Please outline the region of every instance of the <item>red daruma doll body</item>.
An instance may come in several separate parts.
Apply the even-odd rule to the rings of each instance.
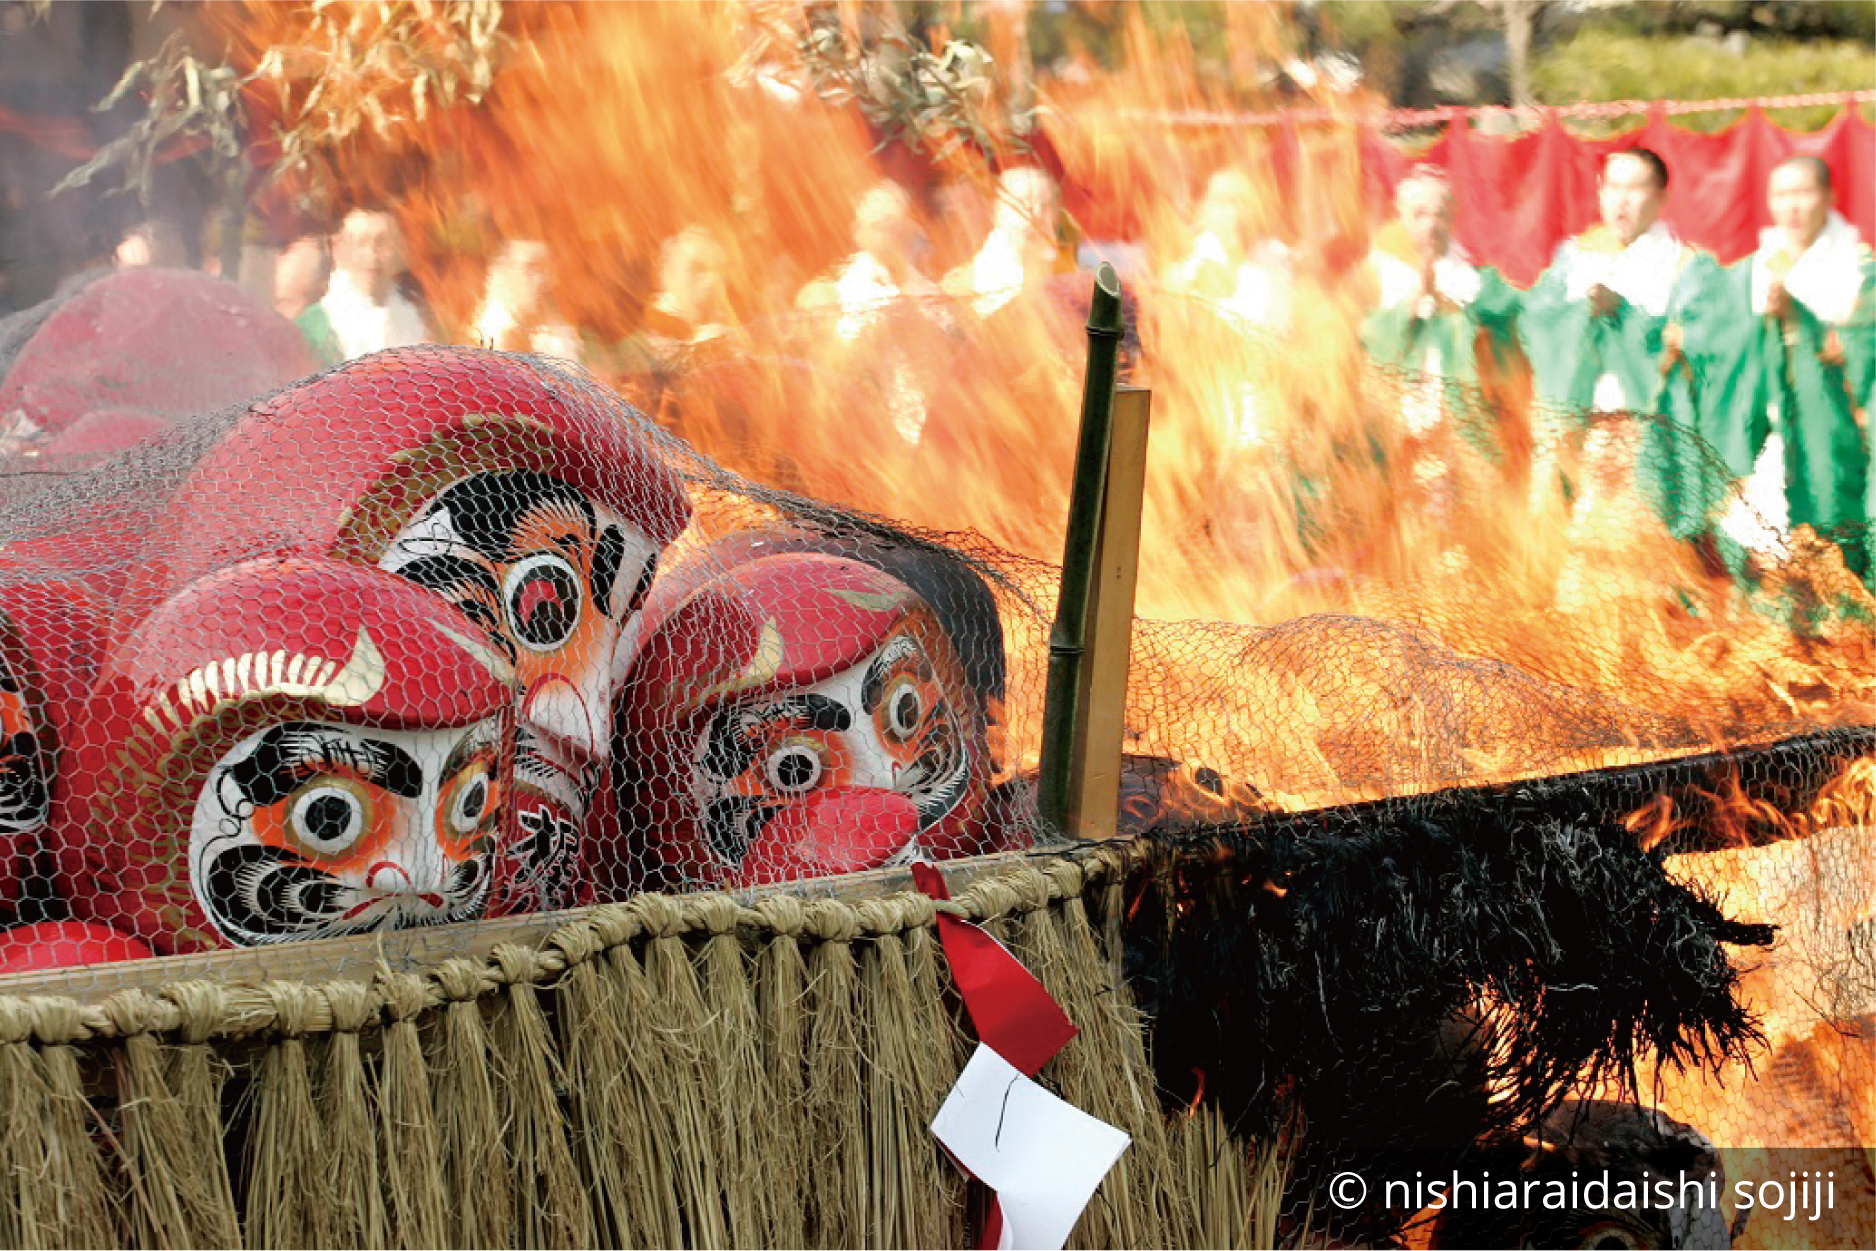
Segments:
[[[0,933],[0,975],[32,972],[94,964],[149,958],[155,953],[146,945],[109,927],[89,923],[67,922],[41,922],[15,927]]]
[[[99,409],[135,410],[143,420],[165,425],[246,401],[314,372],[318,363],[295,325],[239,285],[190,270],[140,267],[105,274],[39,307],[45,318],[10,361],[0,360],[0,413],[15,416],[26,429],[57,437]],[[105,438],[112,449],[137,441],[119,436]]]
[[[512,672],[477,625],[427,592],[381,571],[314,558],[249,561],[199,579],[166,601],[106,658],[85,711],[85,736],[74,755],[59,868],[74,916],[130,934],[160,954],[272,943],[470,919],[483,914],[491,898],[512,777]]]
[[[602,860],[604,884],[615,894],[658,883],[737,886],[870,868],[924,855],[940,859],[982,851],[991,837],[991,761],[982,700],[932,609],[902,582],[872,565],[824,554],[796,553],[753,559],[716,576],[679,603],[649,636],[622,697],[616,764],[620,783],[618,853]]]

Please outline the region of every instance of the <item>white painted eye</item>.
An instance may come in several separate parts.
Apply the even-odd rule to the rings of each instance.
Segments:
[[[917,682],[909,677],[901,677],[890,685],[884,696],[885,730],[890,739],[903,742],[915,736],[922,726],[925,718],[925,706],[924,697]]]
[[[309,788],[293,799],[289,816],[295,837],[308,852],[327,857],[342,855],[357,842],[366,829],[365,809],[361,798],[348,788],[333,784],[321,784]]]
[[[534,651],[552,651],[566,644],[580,621],[584,597],[579,574],[567,560],[553,553],[535,553],[515,565],[506,576],[503,592],[504,606],[509,628],[517,642]]]
[[[474,833],[486,819],[494,803],[495,789],[488,765],[484,763],[478,763],[460,773],[454,780],[446,818],[453,833],[460,836]]]
[[[765,778],[771,787],[784,794],[800,794],[812,789],[820,780],[825,770],[820,755],[808,746],[793,742],[774,751],[764,761]]]

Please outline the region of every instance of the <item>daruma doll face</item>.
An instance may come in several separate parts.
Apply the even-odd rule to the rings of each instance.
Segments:
[[[102,627],[102,613],[95,594],[77,580],[48,570],[16,554],[0,555],[0,907],[23,903],[36,887],[30,875],[38,851],[63,837],[54,813],[71,773],[70,749],[83,723],[75,723],[90,683],[93,660]]]
[[[556,906],[576,901],[579,832],[610,751],[610,703],[637,641],[636,624],[657,558],[658,547],[638,528],[561,479],[530,471],[478,474],[441,491],[390,544],[380,566],[435,593],[483,627],[501,648],[514,671],[518,694],[515,801],[521,827],[513,853],[518,869],[507,893],[517,905]]]
[[[902,583],[868,564],[821,554],[796,553],[749,560],[705,584],[659,622],[630,680],[622,704],[621,814],[628,840],[637,836],[648,862],[679,882],[741,885],[877,867],[922,852],[942,858],[977,850],[991,778],[982,701],[928,606]]]
[[[233,943],[248,945],[474,918],[487,904],[503,805],[499,717],[466,728],[424,731],[372,730],[335,723],[283,722],[255,732],[236,745],[208,773],[190,822],[190,888],[217,932]]]
[[[78,754],[67,820],[73,836],[59,855],[65,890],[79,919],[113,926],[163,953],[260,944],[466,919],[484,914],[500,883],[504,836],[512,826],[513,685],[510,669],[481,627],[421,588],[382,571],[317,558],[248,561],[195,582],[167,601],[107,657],[87,706],[88,735]]]
[[[10,660],[7,653],[13,649],[0,646],[0,844],[12,849],[23,840],[34,838],[47,827],[50,811],[50,757],[32,697],[23,675],[16,671],[17,658]],[[0,623],[0,634],[11,634],[11,624]]]

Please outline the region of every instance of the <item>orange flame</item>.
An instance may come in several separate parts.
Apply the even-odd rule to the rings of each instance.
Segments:
[[[1751,793],[1737,772],[1728,772],[1713,790],[1695,790],[1688,796],[1696,802],[1698,817],[1678,810],[1671,795],[1658,795],[1625,816],[1623,822],[1644,850],[1652,850],[1697,822],[1704,847],[1749,848],[1785,840],[1805,838],[1832,829],[1876,827],[1876,756],[1859,756],[1846,763],[1819,790],[1806,808],[1794,811],[1776,795]]]
[[[1809,810],[1809,818],[1813,828],[1824,829],[1847,827],[1876,827],[1876,757],[1864,756],[1852,761],[1821,790]]]
[[[1288,51],[1281,6],[1228,5],[1228,73],[1206,69],[1181,30],[1153,32],[1139,9],[1125,12],[1122,65],[1105,73],[1084,57],[1038,86],[1042,138],[1063,169],[1088,235],[1127,234],[1159,275],[1191,246],[1200,189],[1226,165],[1246,182],[1250,232],[1290,247],[1298,288],[1288,337],[1259,336],[1153,280],[1132,283],[1141,346],[1134,379],[1154,389],[1138,606],[1141,617],[1273,627],[1308,613],[1350,614],[1406,623],[1435,645],[1411,665],[1377,660],[1372,639],[1347,626],[1319,631],[1316,666],[1226,646],[1213,658],[1136,648],[1135,685],[1180,702],[1178,726],[1139,725],[1132,750],[1171,750],[1156,734],[1236,745],[1211,766],[1257,778],[1283,805],[1640,759],[1659,752],[1637,726],[1656,718],[1717,746],[1763,735],[1765,726],[1867,721],[1876,715],[1876,601],[1836,562],[1834,594],[1866,612],[1804,637],[1740,593],[1655,523],[1630,483],[1614,484],[1631,505],[1595,518],[1532,517],[1517,478],[1522,415],[1493,408],[1504,464],[1444,436],[1417,442],[1398,421],[1406,385],[1363,366],[1359,269],[1373,222],[1353,123],[1304,127],[1292,181],[1278,183],[1267,131],[1174,126],[1168,111],[1240,106],[1251,67]],[[970,529],[1007,551],[1045,563],[1060,558],[1085,344],[1075,301],[1034,291],[986,319],[960,307],[904,306],[870,335],[843,338],[833,317],[797,313],[796,294],[851,252],[854,204],[883,173],[912,185],[932,249],[932,277],[969,256],[989,216],[990,170],[966,148],[934,161],[879,142],[854,109],[829,105],[747,56],[752,21],[801,8],[693,3],[510,6],[505,20],[515,41],[483,108],[446,111],[390,140],[355,145],[341,165],[351,192],[392,197],[413,243],[413,271],[440,319],[464,341],[497,238],[540,237],[557,257],[559,310],[597,346],[591,364],[705,452],[762,480],[950,533]],[[660,243],[694,225],[722,241],[727,332],[679,373],[639,371],[631,335],[656,291]],[[304,41],[299,7],[248,3],[217,11],[248,53]],[[1591,692],[1637,712],[1606,732],[1584,733],[1604,713],[1555,692]],[[1053,579],[1040,564],[1019,569],[1046,613]],[[1374,758],[1419,752],[1410,777],[1375,773]],[[1429,459],[1453,466],[1448,487],[1415,476]],[[1634,819],[1661,838],[1672,814]],[[1352,110],[1359,96],[1325,96],[1317,104]],[[924,421],[916,447],[894,425]],[[851,29],[865,6],[836,8]]]

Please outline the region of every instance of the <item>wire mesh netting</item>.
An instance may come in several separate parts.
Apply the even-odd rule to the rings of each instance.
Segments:
[[[923,324],[954,356],[914,380],[894,354],[813,355],[824,325],[791,322],[743,357],[701,358],[606,383],[549,359],[449,347],[384,352],[299,381],[294,361],[232,385],[269,394],[152,405],[147,439],[107,457],[56,443],[105,401],[44,395],[21,376],[59,315],[11,325],[0,403],[21,418],[0,512],[0,833],[0,963],[19,987],[81,988],[103,963],[368,934],[383,941],[345,957],[363,977],[410,931],[625,899],[639,891],[745,890],[909,863],[1066,846],[1037,819],[1034,792],[1055,580],[1031,521],[1065,505],[1084,298],[1059,288],[967,327]],[[1348,1237],[1553,1246],[1609,1220],[1658,1246],[1793,1232],[1726,1199],[1724,1219],[1578,1202],[1540,1228],[1433,1210],[1424,1188],[1344,1210],[1325,1186],[1354,1169],[1376,1188],[1464,1168],[1539,1179],[1589,1167],[1728,1179],[1830,1171],[1839,1213],[1868,1212],[1872,1021],[1871,738],[1876,686],[1866,532],[1798,533],[1753,548],[1719,522],[1751,510],[1697,439],[1668,420],[1604,414],[1515,427],[1495,395],[1367,368],[1304,378],[1212,307],[1148,290],[1131,314],[1128,374],[1155,389],[1155,450],[1200,470],[1148,488],[1141,605],[1130,648],[1120,834],[1156,840],[1117,915],[1169,1109],[1216,1101],[1234,1127],[1289,1144],[1289,1222]],[[1032,414],[1021,448],[979,437],[990,405]],[[1851,1245],[1855,1216],[1788,1245]],[[215,376],[213,335],[185,346]],[[656,423],[618,396],[651,396]]]

